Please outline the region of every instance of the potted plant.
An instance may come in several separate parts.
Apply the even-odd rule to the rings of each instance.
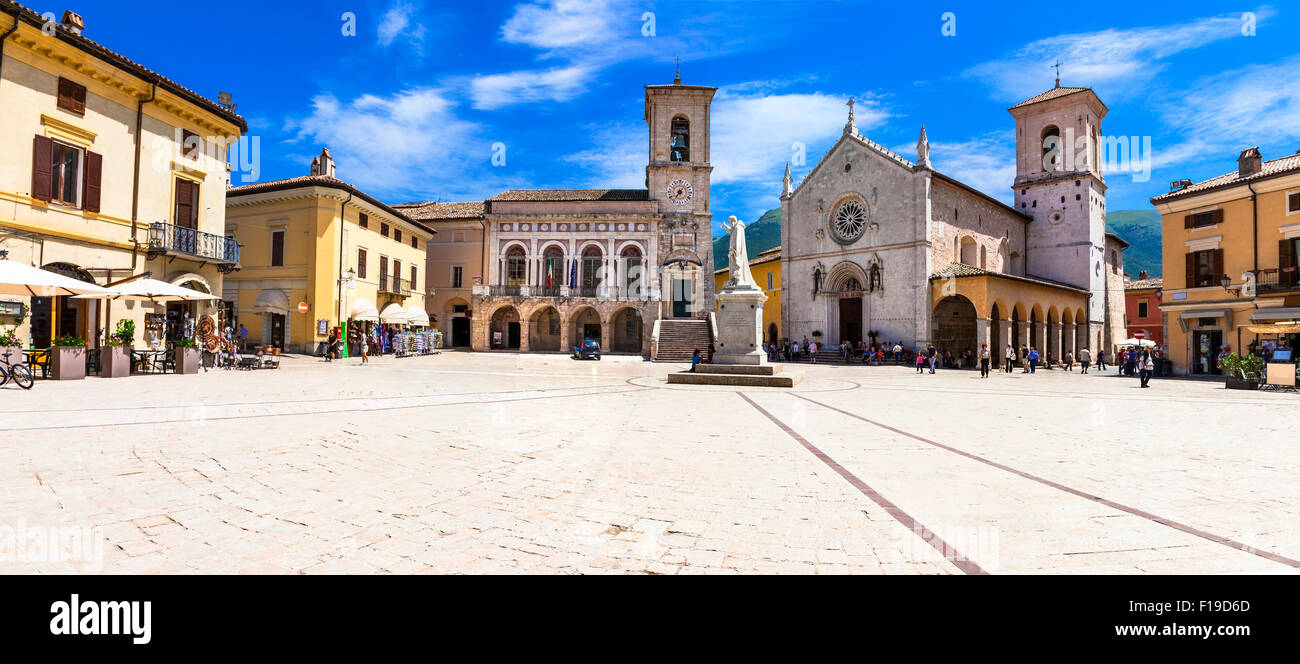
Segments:
[[[195,340],[188,338],[177,339],[173,344],[175,363],[175,373],[180,374],[197,374],[200,367],[201,353]]]
[[[1264,364],[1261,358],[1251,353],[1244,357],[1232,352],[1223,359],[1221,366],[1225,379],[1225,385],[1226,389],[1254,390],[1258,389],[1261,383]]]
[[[4,360],[4,354],[9,353],[8,362],[14,364],[22,363],[24,357],[22,352],[24,346],[22,340],[18,337],[14,328],[10,327],[6,328],[0,328],[0,361]]]
[[[131,347],[122,341],[116,334],[107,339],[101,352],[101,370],[99,376],[107,378],[115,378],[126,377],[130,375],[132,362]]]
[[[121,346],[128,348],[133,348],[135,337],[135,320],[128,318],[122,318],[117,324],[116,329],[112,336],[114,339],[118,340]]]
[[[55,339],[52,344],[50,360],[51,377],[55,380],[83,380],[86,375],[86,344],[84,339],[69,334],[65,334]]]

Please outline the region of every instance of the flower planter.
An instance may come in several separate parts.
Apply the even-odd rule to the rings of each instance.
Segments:
[[[175,348],[175,359],[176,373],[185,375],[192,374],[197,374],[200,368],[201,358],[201,351],[196,348]]]
[[[6,360],[4,356],[7,352],[10,354],[7,360],[8,363],[13,364],[23,363],[25,359],[23,352],[23,348],[19,346],[0,346],[0,363],[4,363]]]
[[[109,378],[130,377],[132,359],[130,347],[106,347],[102,349],[100,377]]]
[[[1259,389],[1260,384],[1258,380],[1233,378],[1226,378],[1225,383],[1226,389],[1245,390],[1255,390]]]
[[[83,380],[86,376],[86,347],[79,347],[66,346],[52,348],[50,360],[51,378],[55,380]]]

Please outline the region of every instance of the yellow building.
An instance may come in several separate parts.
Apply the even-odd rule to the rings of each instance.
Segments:
[[[1296,262],[1300,252],[1300,153],[1264,162],[1257,147],[1241,152],[1237,171],[1195,184],[1188,181],[1176,183],[1172,191],[1151,200],[1162,216],[1164,287],[1161,308],[1165,315],[1166,346],[1176,374],[1219,374],[1216,358],[1226,345],[1233,351],[1260,352],[1264,346],[1280,344],[1294,349],[1300,340],[1300,288]]]
[[[243,248],[243,268],[237,276],[226,279],[225,299],[236,303],[238,324],[246,327],[250,344],[265,344],[291,352],[314,354],[341,320],[350,322],[348,329],[353,337],[375,325],[388,324],[424,327],[430,325],[425,312],[426,286],[422,280],[428,242],[435,236],[432,230],[334,176],[335,165],[327,149],[314,162],[309,176],[236,187],[227,192],[227,228]]]
[[[782,251],[780,246],[757,255],[750,263],[752,274],[756,283],[761,287],[768,298],[764,305],[763,320],[764,338],[767,343],[777,343],[783,339],[783,327],[781,317],[781,275],[782,271],[781,264]],[[729,269],[723,268],[715,272],[715,292],[720,292],[729,278]]]
[[[224,273],[239,268],[239,251],[225,235],[225,192],[229,182],[226,151],[248,128],[237,114],[81,35],[82,19],[69,11],[57,27],[29,9],[7,2],[0,4],[0,154],[0,248],[9,258],[99,285],[109,285],[150,272],[153,278],[217,294],[221,292]],[[0,296],[0,329],[13,328],[24,344],[43,348],[60,335],[84,338],[93,348],[124,317],[135,322],[137,345],[193,332],[200,316],[220,314],[216,303],[161,305],[133,302],[111,303],[63,298],[20,298]]]

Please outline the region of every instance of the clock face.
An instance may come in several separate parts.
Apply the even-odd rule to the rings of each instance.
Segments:
[[[693,188],[690,183],[683,180],[675,180],[668,185],[667,190],[668,199],[675,204],[682,205],[689,203],[693,198]]]

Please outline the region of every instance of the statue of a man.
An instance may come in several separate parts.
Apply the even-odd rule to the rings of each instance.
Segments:
[[[730,244],[729,255],[729,275],[728,286],[757,288],[751,272],[747,250],[745,231],[745,224],[736,217],[730,216],[728,222],[723,224],[723,228],[729,233]]]

